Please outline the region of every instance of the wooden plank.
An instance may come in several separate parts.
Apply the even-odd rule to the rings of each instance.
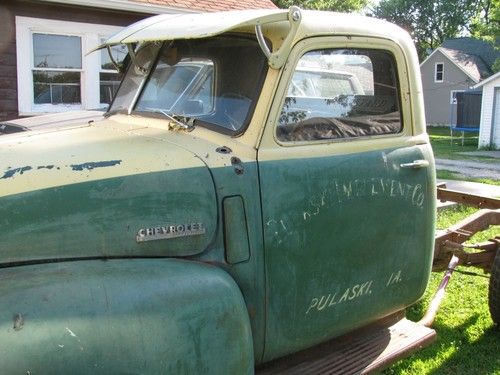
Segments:
[[[17,100],[6,99],[0,98],[0,111],[5,111],[12,112],[16,111],[17,113]]]
[[[261,366],[256,371],[256,375],[276,375],[285,374],[289,375],[318,374],[338,375],[367,374],[379,371],[399,359],[406,357],[414,351],[426,346],[435,340],[437,334],[434,330],[410,321],[403,319],[390,327],[383,327],[370,332],[361,332],[357,335],[349,338],[339,338],[310,349],[282,358]]]
[[[5,100],[16,100],[17,102],[17,91],[14,87],[14,89],[10,88],[6,88],[0,87],[0,97]]]
[[[7,121],[11,120],[16,119],[19,117],[17,112],[1,112],[0,110],[0,121]]]
[[[16,54],[14,53],[7,53],[4,52],[0,53],[0,66],[11,66],[15,67],[17,65],[17,61]]]
[[[480,208],[499,209],[500,207],[500,199],[482,196],[453,190],[440,188],[438,186],[437,192],[437,196],[438,200],[445,201],[450,201],[467,205],[475,206]]]
[[[16,72],[15,70],[9,74],[2,75],[0,72],[0,87],[5,88],[7,88],[16,89],[17,85]]]

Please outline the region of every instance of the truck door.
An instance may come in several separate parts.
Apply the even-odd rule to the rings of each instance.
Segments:
[[[264,231],[267,295],[266,360],[302,349],[341,334],[406,307],[420,298],[426,286],[431,266],[435,204],[435,183],[432,154],[425,133],[420,94],[412,95],[419,87],[408,75],[408,69],[419,69],[409,64],[403,51],[394,43],[376,38],[345,37],[305,39],[295,47],[283,72],[258,153]]]

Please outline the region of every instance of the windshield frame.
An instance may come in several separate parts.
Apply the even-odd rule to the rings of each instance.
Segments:
[[[242,135],[248,127],[254,114],[257,103],[268,72],[269,67],[266,58],[262,54],[262,67],[258,75],[254,89],[251,93],[252,94],[251,101],[246,115],[239,128],[235,130],[201,119],[194,118],[194,126],[200,126],[216,132],[229,135],[235,137]],[[164,41],[157,52],[153,63],[147,73],[142,80],[129,106],[129,110],[121,109],[112,110],[116,95],[113,99],[105,115],[107,117],[119,113],[165,119],[165,116],[157,112],[136,109],[142,95],[154,73],[160,60],[161,55],[165,48],[169,48],[173,41]],[[246,33],[226,33],[204,39],[216,38],[221,37],[242,39],[242,38],[254,41],[256,46],[258,47],[258,42],[254,34]],[[213,68],[214,73],[213,82],[213,97],[217,97],[217,90],[219,75],[219,67],[216,59],[213,60],[214,65]],[[117,91],[118,93],[127,77],[129,77],[129,71],[134,68],[133,62],[130,62]],[[201,54],[197,57],[208,57]]]
[[[117,97],[117,93],[120,91],[126,79],[129,75],[130,70],[135,68],[134,63],[130,57],[130,53],[128,53],[124,60],[127,64],[118,88],[111,101],[106,112],[105,111],[104,117],[108,117],[115,114],[125,114],[129,115],[131,114],[142,91],[151,73],[156,66],[160,55],[160,52],[166,42],[163,42],[161,47],[157,51],[153,62],[149,68],[147,73],[144,74],[141,82],[133,96],[133,98],[129,104],[126,109],[119,109],[111,110],[114,104]],[[134,45],[133,48],[136,53],[140,49],[141,45]],[[154,41],[152,42],[145,42],[149,44],[158,43]]]

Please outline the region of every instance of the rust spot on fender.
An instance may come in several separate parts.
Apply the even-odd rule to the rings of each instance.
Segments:
[[[73,171],[77,171],[92,170],[98,168],[115,166],[121,164],[122,160],[110,160],[110,161],[88,162],[80,164],[76,164],[70,165]]]

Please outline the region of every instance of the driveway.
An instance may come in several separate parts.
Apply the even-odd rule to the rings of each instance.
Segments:
[[[500,158],[497,163],[484,163],[476,161],[459,160],[441,159],[436,159],[436,168],[439,170],[445,170],[453,172],[467,177],[482,178],[488,178],[493,179],[500,180]]]

